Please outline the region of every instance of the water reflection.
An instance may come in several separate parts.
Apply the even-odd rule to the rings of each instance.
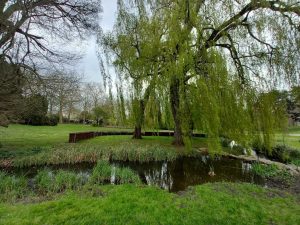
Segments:
[[[172,192],[176,192],[184,190],[189,186],[213,182],[225,181],[236,182],[249,182],[264,185],[264,182],[262,178],[255,176],[250,172],[251,168],[251,164],[243,162],[242,160],[228,158],[224,157],[212,158],[208,156],[203,156],[199,158],[180,158],[172,162],[151,162],[147,163],[127,162],[117,161],[111,162],[112,168],[110,183],[114,184],[117,182],[115,176],[117,167],[128,167],[137,172],[144,183],[148,185],[154,185],[169,191]],[[69,170],[77,173],[81,173],[87,180],[95,164],[87,163],[81,163],[83,164],[56,166],[49,166],[48,168],[52,170],[59,170],[57,169]],[[34,177],[39,169],[43,169],[40,167],[32,167],[30,168],[13,171],[9,173],[18,174],[22,174],[28,177]],[[213,167],[214,176],[209,176],[209,173]]]
[[[132,169],[138,172],[139,175],[144,182],[149,185],[155,185],[171,192],[175,192],[185,190],[188,186],[206,183],[209,182],[228,181],[233,182],[248,182],[260,184],[263,184],[263,180],[253,175],[250,171],[251,165],[240,160],[225,158],[216,158],[212,159],[207,156],[204,156],[199,159],[189,158],[182,158],[172,162],[163,162],[139,163],[117,162],[117,166],[128,166]],[[211,166],[214,170],[215,176],[209,176],[210,168]]]

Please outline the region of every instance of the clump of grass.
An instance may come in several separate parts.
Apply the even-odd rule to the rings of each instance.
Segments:
[[[139,177],[132,169],[125,167],[123,168],[116,168],[115,173],[116,184],[117,183],[123,184],[127,183],[131,183],[138,184],[141,182]]]
[[[35,180],[36,190],[39,192],[44,194],[48,192],[53,192],[54,188],[54,176],[53,172],[48,169],[43,169],[45,170],[38,171],[37,175],[35,176]]]
[[[102,161],[98,161],[97,165],[94,168],[92,174],[90,178],[90,182],[92,183],[99,184],[103,184],[109,182],[111,178],[112,168],[108,162],[106,161],[100,160]]]
[[[12,176],[8,176],[6,173],[0,172],[0,198],[4,200],[15,200],[23,197],[29,192],[28,189],[28,181],[25,177],[21,176],[21,177]]]
[[[86,180],[83,174],[76,174],[72,172],[69,171],[59,170],[55,176],[54,186],[54,190],[57,192],[61,192],[67,190],[77,190],[81,188],[81,186],[85,184],[86,182]]]
[[[252,163],[252,169],[251,169],[253,173],[260,176],[264,178],[270,178],[282,180],[288,183],[291,181],[292,177],[292,175],[287,171],[283,169],[279,169],[275,164],[267,165],[258,163],[254,163],[253,165]]]
[[[114,177],[113,183],[117,183],[121,184],[130,183],[136,183],[134,184],[140,183],[140,179],[138,175],[132,170],[129,168],[123,167],[125,168],[120,168],[118,167],[114,168],[106,161],[99,161],[93,170],[92,174],[90,178],[90,183],[97,184],[103,184],[111,182],[111,178]]]
[[[87,178],[83,175],[85,174],[77,174],[73,172],[68,171],[60,170],[56,173],[54,173],[48,169],[44,169],[44,170],[39,171],[35,178],[36,191],[37,191],[42,194],[55,193],[62,192],[66,190],[79,190],[86,182],[87,184]]]

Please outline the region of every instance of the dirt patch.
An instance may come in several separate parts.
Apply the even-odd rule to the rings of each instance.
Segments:
[[[286,194],[284,193],[289,193],[297,197],[297,198],[300,202],[300,176],[296,176],[289,182],[288,183],[282,180],[274,178],[270,178],[266,180],[266,186],[269,188],[274,189],[268,193],[268,195],[270,198],[277,197],[286,197]]]

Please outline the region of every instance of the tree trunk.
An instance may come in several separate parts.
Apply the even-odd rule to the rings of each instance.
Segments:
[[[142,126],[135,126],[134,134],[133,135],[133,139],[142,139],[142,131],[140,130],[142,130],[141,127]]]
[[[145,108],[144,101],[142,100],[135,100],[138,101],[136,107],[135,124],[135,128],[133,136],[133,139],[142,139],[142,135],[141,128],[144,121],[144,112]]]
[[[174,121],[174,126],[175,124],[174,131],[174,139],[173,144],[178,146],[182,146],[184,145],[183,138],[183,134],[181,125],[180,110],[180,97],[179,92],[180,82],[178,78],[173,78],[170,88],[170,94],[171,108]]]
[[[63,122],[63,111],[62,113],[63,108],[62,110],[62,105],[60,105],[59,112],[59,123],[62,124]]]
[[[68,123],[70,123],[71,111],[69,109],[68,114]]]

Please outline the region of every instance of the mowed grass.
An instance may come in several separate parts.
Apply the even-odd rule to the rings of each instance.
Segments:
[[[249,224],[300,224],[300,208],[299,201],[296,197],[277,190],[267,189],[249,184],[213,183],[194,187],[183,193],[179,194],[169,193],[154,187],[130,185],[110,186],[112,185],[94,187],[93,191],[71,192],[54,200],[33,204],[16,204],[0,203],[0,224],[32,225],[37,224],[155,224],[216,224],[220,225]]]
[[[85,126],[86,125],[60,125],[56,127],[38,127],[19,125],[12,125],[7,128],[2,128],[1,139],[2,146],[0,149],[0,163],[3,165],[8,163],[1,161],[9,159],[11,164],[19,167],[35,165],[56,164],[87,162],[95,162],[101,159],[129,160],[138,161],[163,160],[172,160],[179,156],[177,153],[186,152],[184,147],[178,148],[172,145],[173,137],[159,137],[155,136],[149,137],[145,137],[141,140],[134,140],[131,135],[117,136],[102,136],[72,144],[68,143],[68,137],[70,132],[79,132],[96,130],[99,131],[119,131],[122,129],[113,128]],[[193,138],[192,143],[193,149],[198,149],[206,146],[206,138]],[[130,129],[125,129],[131,131]]]
[[[290,127],[286,133],[287,134],[282,134],[278,133],[275,135],[275,139],[276,143],[282,145],[286,145],[299,150],[300,152],[300,127]]]
[[[74,124],[60,124],[56,126],[32,126],[12,124],[8,128],[0,127],[0,139],[3,147],[10,148],[25,148],[39,146],[46,146],[64,143],[68,143],[69,133],[77,132],[98,131],[108,131],[131,130],[129,129],[112,128],[102,127],[94,127],[90,125]]]
[[[9,158],[17,156],[25,156],[35,154],[40,152],[49,147],[57,146],[68,142],[69,137],[69,133],[77,132],[98,131],[111,131],[130,130],[128,129],[113,128],[101,127],[94,127],[89,125],[75,124],[60,124],[56,126],[30,126],[24,125],[10,124],[8,128],[0,127],[0,158]]]

